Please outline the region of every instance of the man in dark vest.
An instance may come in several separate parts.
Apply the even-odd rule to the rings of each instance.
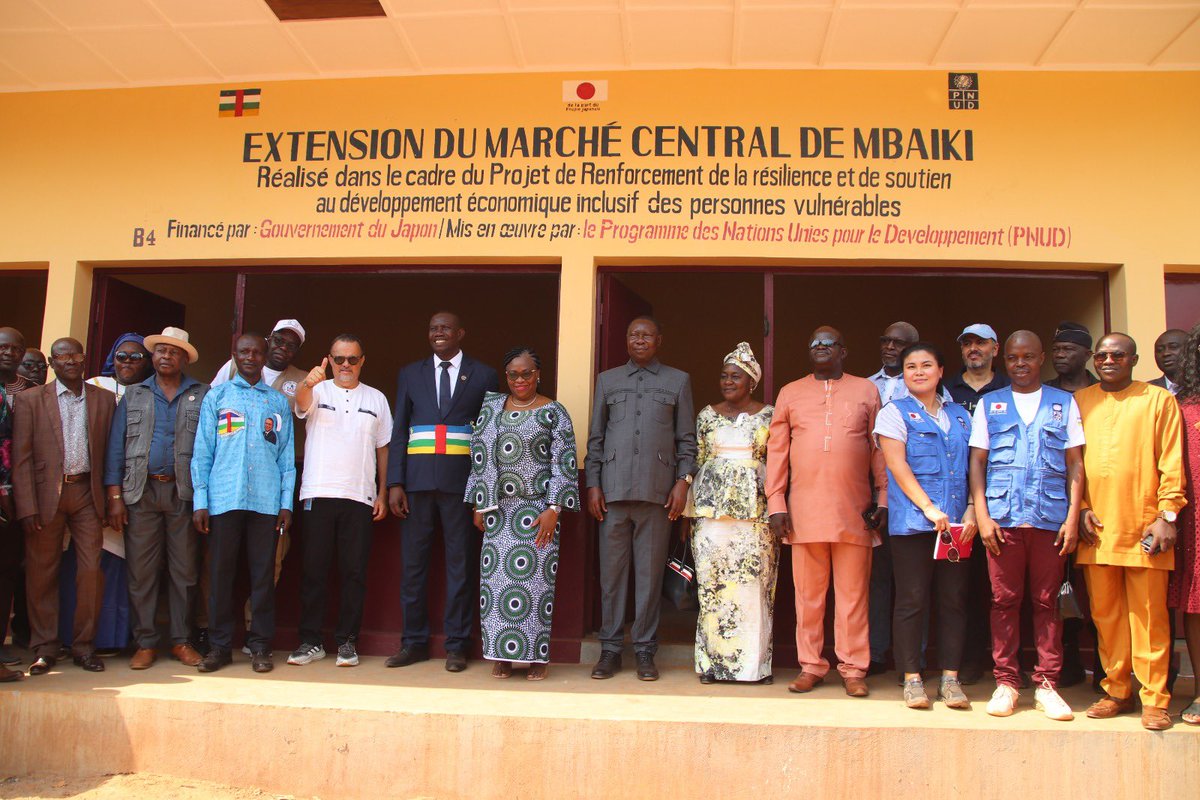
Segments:
[[[462,502],[470,469],[471,424],[479,413],[486,392],[498,390],[498,375],[494,369],[465,355],[460,348],[466,333],[457,314],[443,311],[432,315],[427,334],[433,355],[403,367],[399,374],[387,474],[389,509],[402,520],[402,559],[401,597],[404,621],[401,649],[387,660],[387,667],[401,667],[428,660],[430,631],[427,609],[429,559],[435,528],[440,524],[444,541],[446,568],[446,604],[444,622],[446,669],[456,673],[465,669],[474,609],[468,567],[475,530],[470,509]]]
[[[160,581],[166,559],[172,656],[187,666],[198,666],[201,656],[188,641],[197,584],[197,534],[192,521],[192,485],[190,467],[202,400],[210,387],[184,374],[182,369],[199,358],[186,330],[168,326],[160,335],[146,337],[144,345],[150,353],[154,374],[141,383],[129,387],[114,414],[105,461],[104,477],[108,518],[113,528],[124,533],[130,600],[137,649],[129,665],[134,670],[148,669],[157,659],[158,635],[156,623]]]

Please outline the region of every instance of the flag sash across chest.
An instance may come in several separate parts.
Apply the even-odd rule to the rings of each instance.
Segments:
[[[470,454],[471,426],[421,425],[410,427],[407,451],[410,454],[465,455]]]

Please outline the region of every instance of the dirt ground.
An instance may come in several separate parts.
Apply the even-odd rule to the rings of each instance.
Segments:
[[[103,775],[66,779],[54,776],[38,775],[0,778],[0,800],[41,800],[45,798],[83,798],[87,800],[128,800],[132,798],[171,798],[175,800],[317,800],[320,798],[279,794],[253,789],[239,788],[206,781],[180,779],[156,774],[130,774]]]

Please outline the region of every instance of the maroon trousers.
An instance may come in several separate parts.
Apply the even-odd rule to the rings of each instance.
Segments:
[[[995,679],[998,683],[1019,689],[1020,610],[1027,590],[1031,599],[1037,660],[1033,675],[1033,683],[1040,686],[1045,681],[1056,688],[1062,666],[1062,621],[1057,610],[1057,595],[1064,577],[1066,556],[1060,556],[1054,542],[1058,532],[1021,526],[1020,528],[1002,528],[1006,541],[997,557],[988,552],[989,573],[992,585],[992,606],[990,615]]]
[[[28,607],[31,630],[31,648],[37,657],[55,657],[59,650],[59,571],[63,550],[64,532],[69,531],[75,546],[77,561],[76,591],[77,597],[73,629],[72,653],[78,657],[91,654],[103,596],[104,580],[99,566],[103,540],[103,527],[94,507],[89,480],[85,480],[63,484],[58,510],[50,522],[43,525],[40,531],[27,534],[25,538],[25,560]]]

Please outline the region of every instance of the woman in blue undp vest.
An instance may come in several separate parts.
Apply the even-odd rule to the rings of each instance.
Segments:
[[[904,673],[904,702],[910,708],[929,708],[931,704],[921,677],[922,641],[933,588],[936,584],[938,655],[943,671],[938,694],[949,708],[968,709],[970,705],[958,677],[966,625],[965,609],[969,574],[968,560],[958,560],[953,549],[948,559],[934,560],[935,538],[961,519],[964,538],[969,541],[977,532],[968,489],[968,461],[971,420],[965,408],[940,399],[944,361],[938,348],[920,341],[906,348],[901,356],[903,376],[909,395],[889,403],[878,414],[874,431],[887,464],[889,509],[888,530],[893,557],[896,594],[893,622],[893,648],[897,669]]]

